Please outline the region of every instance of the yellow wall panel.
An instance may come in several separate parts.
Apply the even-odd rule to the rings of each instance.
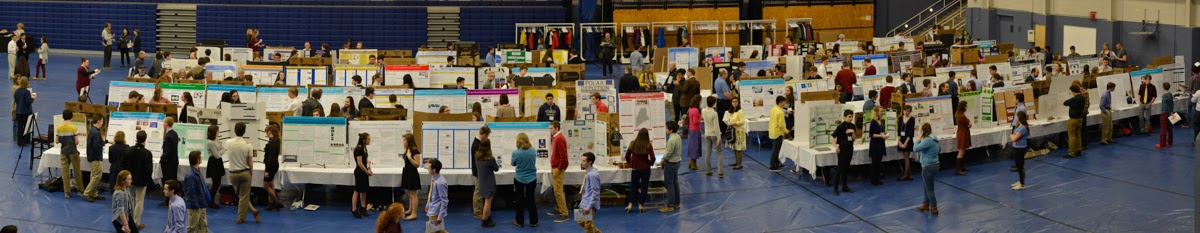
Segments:
[[[660,22],[683,21],[687,22],[696,21],[731,21],[739,19],[739,10],[735,7],[707,8],[698,7],[690,9],[686,8],[650,9],[618,9],[613,12],[614,22],[618,24],[627,23],[647,23]],[[701,32],[694,35],[693,47],[712,47],[718,45],[717,40],[718,36],[714,33],[706,32]],[[675,46],[674,40],[677,32],[666,32],[666,35],[669,47]],[[737,34],[730,34],[725,37],[729,45],[737,45]]]
[[[839,32],[845,34],[849,40],[870,41],[873,35],[874,17],[874,4],[844,4],[842,5],[791,6],[785,7],[781,6],[765,7],[763,11],[764,19],[775,19],[780,27],[775,37],[776,42],[782,42],[779,38],[783,37],[787,18],[813,18],[812,24],[816,32]]]

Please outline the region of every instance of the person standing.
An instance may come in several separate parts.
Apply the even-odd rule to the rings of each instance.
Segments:
[[[20,49],[19,45],[18,47],[19,36],[15,35],[12,35],[7,45],[8,61],[8,78],[11,80],[15,79],[17,59]]]
[[[865,58],[863,62],[864,70],[863,76],[867,76],[876,75],[877,71],[876,67],[871,63],[871,59],[869,58]]]
[[[1081,87],[1073,84],[1070,88],[1071,93],[1073,96],[1069,99],[1063,102],[1063,105],[1068,107],[1069,119],[1067,123],[1067,130],[1069,145],[1069,153],[1065,156],[1068,158],[1073,158],[1079,156],[1082,150],[1082,143],[1080,139],[1080,131],[1083,126],[1082,124],[1083,118],[1087,116],[1084,109],[1085,105],[1084,98],[1080,91]]]
[[[591,94],[591,99],[597,113],[599,113],[604,114],[609,113],[609,109],[607,105],[602,101],[601,96],[598,92],[595,92]]]
[[[402,156],[405,162],[402,172],[401,183],[401,187],[405,192],[409,201],[408,206],[409,213],[403,220],[413,220],[417,218],[417,214],[416,207],[419,201],[417,197],[417,193],[421,185],[417,167],[421,165],[421,153],[417,148],[417,143],[413,134],[408,133],[403,136],[403,140],[402,144],[405,150]]]
[[[217,196],[219,193],[226,171],[224,164],[223,155],[225,153],[225,149],[221,144],[217,142],[217,137],[219,129],[217,125],[211,125],[207,128],[206,137],[206,149],[209,156],[207,163],[206,174],[212,180],[212,184],[209,190],[211,200],[217,200]],[[214,201],[209,203],[209,208],[218,209],[221,207]]]
[[[554,101],[555,97],[552,93],[547,93],[545,97],[545,101],[539,108],[537,112],[537,122],[546,122],[561,121],[560,115],[561,113],[560,109]]]
[[[667,200],[664,206],[659,209],[659,212],[665,213],[674,211],[678,208],[680,199],[679,194],[678,175],[679,163],[682,157],[682,143],[678,133],[679,125],[673,121],[669,121],[665,123],[669,136],[666,146],[666,152],[661,163],[661,167],[664,173],[664,185],[667,191],[666,196]]]
[[[1118,42],[1114,44],[1116,48],[1115,55],[1115,59],[1113,59],[1113,66],[1119,68],[1123,68],[1127,67],[1128,61],[1128,57],[1126,52],[1123,47],[1122,43]]]
[[[853,100],[853,93],[854,87],[857,83],[857,76],[851,69],[851,65],[849,61],[845,61],[843,65],[842,70],[838,71],[835,77],[835,81],[841,88],[840,98],[841,103],[845,103]]]
[[[448,186],[444,177],[439,173],[442,168],[442,163],[435,158],[428,161],[429,173],[431,178],[428,202],[425,208],[430,222],[435,226],[440,226],[444,229],[444,219],[447,214],[448,200]],[[435,233],[445,233],[445,230],[435,231]],[[417,211],[411,210],[411,214],[415,215]],[[409,203],[416,203],[414,200]],[[416,216],[411,216],[413,220]],[[407,221],[412,219],[405,218]]]
[[[603,77],[608,77],[608,75],[613,74],[612,65],[613,60],[615,56],[614,50],[616,46],[615,41],[611,36],[611,32],[604,32],[604,37],[600,44],[601,48],[600,58],[598,59],[602,61],[602,67],[601,69]]]
[[[134,205],[133,216],[134,222],[139,223],[136,228],[143,229],[144,225],[141,220],[141,216],[144,209],[144,204],[145,194],[147,187],[154,184],[152,177],[153,167],[153,161],[151,153],[145,146],[147,135],[145,131],[139,130],[136,134],[136,144],[128,149],[123,160],[122,167],[132,172],[133,180],[131,190],[134,197]]]
[[[843,113],[843,118],[842,120],[831,135],[832,139],[837,145],[836,149],[837,157],[837,172],[833,178],[833,192],[835,196],[840,195],[841,192],[850,193],[854,191],[848,188],[847,175],[854,149],[854,136],[856,127],[853,123],[854,115],[852,110],[846,109]],[[840,181],[841,187],[840,193],[838,187]]]
[[[118,41],[118,47],[120,54],[121,68],[128,67],[126,66],[132,64],[130,61],[129,52],[131,40],[130,39],[132,38],[127,28],[123,28],[122,33]]]
[[[159,161],[161,176],[160,182],[164,183],[169,180],[177,180],[178,168],[179,166],[178,149],[180,138],[177,132],[172,129],[175,120],[173,117],[166,117],[164,123],[166,131],[162,147],[162,155]],[[155,98],[152,98],[152,102],[159,98],[165,101],[165,98],[161,98],[161,88],[156,88],[155,94]],[[159,204],[160,207],[166,207],[170,205],[171,197],[167,195],[163,203]]]
[[[187,226],[188,214],[186,208],[185,202],[181,196],[183,192],[181,183],[176,180],[168,180],[163,183],[163,193],[169,200],[169,207],[166,225],[165,233],[185,233],[189,230]]]
[[[268,211],[278,211],[284,207],[280,201],[276,193],[274,181],[274,177],[278,175],[279,167],[279,159],[281,152],[281,143],[279,126],[275,124],[269,124],[266,129],[266,135],[269,139],[264,149],[265,154],[263,161],[265,168],[263,182],[263,188],[267,193],[269,200],[269,206],[265,209]]]
[[[735,162],[731,165],[735,171],[743,168],[742,164],[743,152],[747,148],[746,141],[745,120],[745,115],[740,105],[738,96],[731,99],[731,107],[730,112],[726,113],[728,117],[728,125],[733,128],[733,135],[734,139],[733,142],[729,144],[730,149],[732,149],[734,153]]]
[[[932,126],[928,123],[924,123],[921,127],[921,134],[914,139],[919,142],[913,149],[920,155],[921,172],[924,190],[924,200],[921,206],[915,209],[918,211],[925,212],[927,211],[934,215],[938,215],[938,210],[937,203],[934,191],[934,176],[940,168],[939,160],[940,146],[938,139],[932,135]]]
[[[489,139],[484,138],[479,141],[477,150],[473,151],[474,157],[475,168],[478,178],[479,196],[484,199],[484,203],[482,207],[481,223],[481,227],[486,228],[490,228],[496,225],[492,218],[492,206],[496,191],[496,173],[500,167],[492,153],[491,144]]]
[[[689,134],[688,139],[688,148],[687,153],[690,160],[689,167],[692,170],[700,170],[697,161],[702,155],[702,141],[704,141],[702,129],[702,114],[698,108],[701,107],[700,99],[701,99],[700,95],[695,95],[690,99],[689,103],[690,108],[688,108],[686,125],[688,125],[688,130]]]
[[[565,175],[565,171],[569,165],[567,155],[567,148],[565,136],[560,133],[561,126],[558,121],[552,121],[549,126],[550,134],[552,135],[551,144],[551,150],[550,161],[552,168],[551,173],[552,185],[556,207],[554,211],[547,214],[551,216],[558,216],[554,221],[558,223],[569,221],[569,213],[566,205],[565,192],[563,185],[563,180]]]
[[[26,134],[29,117],[33,115],[32,104],[36,100],[36,96],[29,90],[29,80],[24,77],[20,77],[15,80],[17,85],[13,95],[15,108],[14,111],[14,118],[15,125],[14,130],[14,134],[17,138],[18,144],[23,145],[30,143],[31,135]],[[76,165],[76,169],[78,169],[78,163]],[[77,163],[78,158],[75,158]],[[63,169],[68,168],[64,166]],[[65,152],[63,155],[67,155]],[[81,181],[79,185],[82,185]]]
[[[707,145],[702,150],[707,154],[705,164],[705,168],[706,176],[712,176],[712,172],[713,168],[712,164],[713,154],[715,152],[717,160],[717,170],[720,179],[724,177],[723,169],[720,165],[723,161],[722,153],[723,149],[723,142],[719,123],[720,119],[715,109],[717,101],[717,97],[709,96],[705,107],[700,114],[702,119],[704,135],[704,141]]]
[[[958,110],[959,104],[959,96],[958,98],[960,88],[959,81],[961,80],[957,80],[956,74],[953,70],[948,73],[949,79],[943,84],[948,86],[948,91],[942,91],[939,89],[938,95],[950,95],[953,104],[952,107],[953,107],[952,111],[956,113],[960,111]]]
[[[100,73],[100,70],[98,69],[93,70],[88,68],[89,62],[89,58],[81,58],[81,65],[76,69],[77,77],[75,90],[77,95],[84,96],[86,91],[90,88],[90,80]]]
[[[1116,85],[1110,81],[1106,86],[1106,91],[1101,95],[1100,106],[1102,123],[1101,128],[1101,144],[1108,145],[1113,144],[1112,137],[1112,93],[1115,89]]]
[[[114,184],[114,189],[112,205],[112,224],[117,232],[134,233],[139,232],[139,224],[135,222],[133,217],[134,213],[134,199],[128,189],[132,183],[132,176],[130,172],[123,170],[118,173],[115,177],[118,182]]]
[[[46,80],[46,75],[48,75],[45,64],[48,64],[49,49],[48,40],[44,37],[40,37],[40,45],[37,51],[39,55],[38,61],[35,67],[35,75],[31,77],[36,78],[41,75],[41,80]]]
[[[966,175],[968,171],[963,163],[967,150],[971,148],[972,145],[970,128],[972,128],[973,124],[969,118],[965,115],[967,106],[967,102],[961,101],[957,103],[957,107],[955,119],[957,128],[956,135],[957,146],[958,152],[956,158],[956,168],[955,175]]]
[[[641,73],[645,64],[643,55],[640,51],[641,47],[639,46],[635,46],[634,50],[630,53],[629,58],[629,63],[632,69],[632,74],[636,75]]]
[[[1150,123],[1151,109],[1156,97],[1158,96],[1156,88],[1151,83],[1151,76],[1147,75],[1142,77],[1142,83],[1137,94],[1138,94],[1139,112],[1139,118],[1141,122],[1140,130],[1142,135],[1147,135],[1152,132]]]
[[[1019,123],[1016,129],[1013,130],[1009,137],[1012,144],[1012,157],[1016,165],[1016,169],[1019,175],[1019,181],[1011,185],[1013,190],[1020,190],[1025,189],[1025,155],[1028,150],[1028,142],[1029,132],[1027,114],[1024,112],[1018,112],[1016,114]]]
[[[78,129],[72,124],[63,124],[55,128],[55,143],[59,144],[61,151],[61,165],[63,176],[63,183],[64,197],[69,199],[72,191],[72,176],[77,189],[84,186],[82,172],[80,169],[79,152],[77,148],[80,143]],[[68,122],[72,119],[73,113],[70,109],[63,111],[63,119]],[[80,193],[80,196],[88,197],[84,194]],[[24,133],[21,138],[25,138]],[[66,176],[70,173],[71,177]],[[24,127],[25,123],[20,125]],[[24,116],[20,118],[26,119]]]
[[[869,134],[870,139],[869,150],[869,156],[871,159],[871,168],[868,175],[872,178],[872,185],[877,186],[881,185],[882,167],[881,163],[884,156],[886,156],[886,140],[891,136],[884,127],[883,120],[883,110],[882,106],[875,106],[873,110],[874,115],[870,123]]]
[[[100,180],[104,173],[102,169],[103,165],[103,150],[104,146],[107,142],[100,130],[100,127],[103,127],[103,118],[98,117],[91,119],[91,124],[88,130],[86,153],[87,151],[87,160],[90,164],[91,172],[90,180],[86,189],[83,195],[84,199],[90,202],[97,200],[104,200],[105,198],[99,195],[97,190],[100,185]],[[68,116],[63,115],[64,119]]]
[[[138,29],[134,29],[133,32],[132,37],[129,42],[130,44],[129,46],[133,52],[144,52],[141,47],[140,30]]]
[[[898,138],[898,151],[902,153],[903,159],[903,170],[899,181],[907,181],[911,180],[910,156],[914,149],[914,136],[916,124],[915,123],[915,118],[911,117],[912,107],[907,105],[903,107],[902,116],[897,124],[899,137]]]
[[[1188,79],[1188,83],[1186,85],[1186,90],[1185,94],[1190,94],[1200,90],[1200,66],[1195,66],[1195,64],[1192,68],[1192,76]],[[1185,106],[1187,114],[1186,115],[1186,119],[1193,122],[1193,123],[1189,125],[1185,123],[1185,128],[1193,128],[1194,131],[1200,132],[1200,129],[1197,129],[1198,125],[1195,124],[1193,119],[1196,118],[1197,111],[1191,108],[1200,104],[1195,101],[1191,101],[1191,98],[1187,98],[1188,103]]]
[[[366,195],[370,188],[369,177],[373,175],[373,172],[369,166],[370,164],[367,147],[371,142],[371,136],[367,133],[359,133],[358,140],[353,152],[355,165],[354,174],[354,180],[355,186],[352,195],[352,213],[355,218],[361,218],[369,215],[366,209]]]
[[[598,171],[592,166],[595,160],[595,156],[592,152],[587,152],[582,155],[581,167],[586,173],[583,186],[581,190],[582,195],[580,203],[581,215],[588,216],[593,220],[579,221],[578,223],[586,233],[600,233],[601,231],[596,228],[594,223],[596,211],[600,208],[600,192],[601,180]]]
[[[730,103],[734,96],[734,92],[730,88],[731,80],[724,69],[719,72],[721,76],[713,83],[713,91],[711,96],[715,96],[717,102],[715,107],[715,111],[717,114],[717,120],[718,122],[713,125],[720,127],[718,129],[722,138],[732,137],[734,135],[729,135],[723,134],[729,126],[728,124],[720,120],[725,118],[726,111],[729,111],[731,103]]]
[[[1159,143],[1155,146],[1160,149],[1167,148],[1173,146],[1173,124],[1169,119],[1171,115],[1175,113],[1174,108],[1174,98],[1170,90],[1170,83],[1165,81],[1162,85],[1163,89],[1161,109],[1160,120],[1160,125],[1161,129]]]
[[[237,224],[242,224],[248,212],[252,214],[256,223],[260,222],[259,210],[255,209],[250,201],[251,182],[253,167],[253,156],[254,150],[244,136],[246,132],[246,124],[239,122],[234,127],[234,132],[236,136],[224,142],[225,153],[222,157],[229,162],[229,168],[230,180],[238,195],[238,212],[236,220]]]
[[[205,209],[212,200],[204,181],[204,177],[200,174],[199,167],[202,153],[199,151],[191,151],[188,156],[188,161],[190,166],[182,184],[183,193],[183,197],[187,211],[188,220],[187,225],[188,232],[193,233],[203,233],[208,232],[208,222]]]
[[[123,163],[124,155],[128,150],[129,147],[126,143],[125,138],[126,134],[122,131],[117,131],[114,135],[112,144],[108,148],[108,157],[110,166],[109,171],[109,184],[116,184],[120,182],[115,175],[112,175],[124,170]]]
[[[639,212],[645,212],[644,204],[648,195],[649,181],[652,167],[654,163],[654,155],[653,148],[650,142],[648,129],[643,128],[638,131],[636,138],[630,142],[629,146],[624,156],[624,160],[628,161],[631,169],[631,185],[627,195],[627,204],[625,211],[630,212],[636,203]]]
[[[483,219],[483,213],[484,199],[480,194],[480,188],[478,176],[478,171],[476,168],[476,160],[474,159],[474,155],[479,148],[481,141],[487,139],[490,134],[490,128],[483,126],[478,132],[476,137],[472,141],[470,147],[471,154],[472,154],[469,166],[474,184],[474,188],[472,196],[472,201],[473,217],[477,219]]]
[[[769,170],[772,172],[779,172],[782,168],[782,164],[779,158],[784,136],[790,132],[786,128],[785,114],[783,109],[787,102],[785,96],[777,96],[775,101],[776,105],[770,111],[769,120],[768,135],[772,142],[772,150]]]
[[[516,206],[515,210],[516,214],[516,218],[513,223],[518,227],[525,227],[525,213],[528,213],[530,219],[529,223],[531,227],[537,227],[538,223],[537,203],[535,199],[537,182],[536,153],[533,149],[528,136],[524,133],[519,133],[515,138],[516,149],[512,153],[510,165],[514,167],[516,171],[514,178],[514,189],[516,196]]]

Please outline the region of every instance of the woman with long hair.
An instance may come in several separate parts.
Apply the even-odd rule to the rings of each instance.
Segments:
[[[932,128],[930,124],[924,123],[921,127],[921,135],[916,137],[917,144],[913,149],[920,154],[919,158],[922,168],[922,175],[925,199],[920,207],[915,209],[922,212],[928,211],[934,215],[938,214],[937,202],[935,196],[933,184],[933,179],[940,167],[939,160],[940,148],[938,139],[932,135]]]
[[[499,104],[496,108],[495,118],[510,118],[517,117],[515,107],[510,104],[509,98],[507,94],[501,94],[499,100]]]
[[[131,39],[128,28],[123,28],[121,37],[118,41],[118,46],[120,54],[121,66],[123,68],[128,66],[132,66],[132,63],[130,59],[130,47],[128,47],[128,43]]]
[[[188,116],[187,112],[190,107],[194,107],[194,100],[192,95],[188,92],[184,92],[181,99],[182,101],[182,107],[179,114],[180,118],[176,120],[180,123],[192,123],[188,120]]]
[[[129,171],[123,170],[117,174],[117,183],[114,184],[114,189],[112,205],[112,224],[117,232],[121,232],[134,233],[139,232],[137,225],[134,221],[133,217],[134,209],[134,199],[128,189],[132,183],[132,176]]]
[[[495,172],[499,170],[499,166],[492,152],[489,139],[484,138],[479,141],[478,149],[474,151],[475,167],[477,174],[479,189],[479,196],[484,199],[482,214],[482,220],[481,227],[487,228],[494,227],[496,223],[491,219],[492,213],[492,205],[496,192],[496,183]]]
[[[392,204],[378,217],[376,225],[375,233],[402,233],[402,227],[400,221],[406,211],[403,204],[397,202]]]
[[[342,109],[339,103],[332,103],[329,109],[330,109],[329,114],[327,117],[345,117],[345,115],[341,109]]]
[[[472,104],[470,113],[472,114],[473,122],[482,122],[486,121],[483,116],[481,103],[477,102]]]
[[[219,191],[221,187],[222,179],[226,172],[222,156],[224,153],[224,149],[221,143],[217,142],[217,137],[219,129],[217,125],[210,125],[207,130],[207,134],[206,149],[209,155],[206,173],[207,177],[211,178],[212,182],[209,193],[213,195],[212,200],[219,200]],[[218,209],[221,207],[215,202],[211,202],[209,208]]]
[[[351,120],[357,118],[358,113],[353,97],[349,96],[345,96],[343,104],[344,104],[340,110],[343,114],[347,120]]]
[[[626,212],[630,212],[636,202],[639,212],[645,212],[644,204],[648,194],[649,179],[651,173],[650,169],[654,163],[655,158],[653,148],[650,141],[648,131],[645,127],[638,131],[636,138],[630,142],[629,146],[624,156],[625,159],[633,170],[631,174],[631,187],[627,195],[628,204],[625,209]]]
[[[912,105],[907,105],[902,108],[902,115],[897,124],[899,137],[898,138],[898,146],[897,150],[902,153],[903,161],[903,169],[899,181],[907,181],[912,180],[911,176],[910,155],[913,150],[914,143],[915,119],[911,115],[912,109]]]
[[[966,175],[967,170],[962,163],[967,150],[971,147],[971,138],[970,128],[972,127],[972,123],[969,118],[965,116],[966,109],[968,105],[966,101],[960,101],[958,104],[958,112],[956,113],[955,120],[957,127],[956,139],[958,152],[956,158],[956,168],[955,175]]]
[[[510,165],[514,167],[516,171],[514,178],[514,188],[516,196],[516,206],[515,211],[517,216],[513,224],[519,227],[524,227],[524,215],[527,211],[530,217],[529,225],[537,227],[538,223],[537,206],[535,199],[536,193],[536,153],[533,149],[528,136],[524,133],[519,133],[516,137],[515,143],[517,149],[513,151],[510,160]]]
[[[743,151],[747,148],[746,144],[745,115],[740,106],[740,97],[735,97],[731,99],[731,109],[726,115],[728,118],[727,126],[734,128],[733,142],[728,145],[734,152],[735,162],[729,165],[735,170],[743,169],[742,160],[744,156]]]
[[[1011,185],[1013,190],[1018,190],[1025,189],[1025,179],[1026,175],[1025,168],[1025,155],[1028,150],[1028,144],[1029,131],[1027,119],[1027,112],[1016,112],[1019,124],[1012,132],[1010,135],[1010,139],[1012,143],[1013,150],[1011,155],[1015,163],[1015,168],[1019,175],[1019,181]]]
[[[266,135],[269,139],[269,140],[264,149],[265,155],[263,162],[265,166],[264,176],[262,185],[264,190],[267,192],[270,202],[265,210],[270,211],[277,211],[285,207],[280,202],[275,189],[273,181],[279,170],[279,157],[281,153],[281,143],[279,126],[275,124],[271,124],[266,127]]]
[[[406,193],[408,197],[409,211],[404,220],[413,220],[417,218],[417,214],[416,207],[419,201],[417,196],[417,192],[421,187],[420,177],[416,168],[421,165],[421,153],[417,148],[417,143],[412,133],[408,133],[403,136],[404,153],[402,155],[405,164],[402,172],[401,183],[401,187]]]
[[[369,215],[366,209],[366,193],[370,190],[369,177],[373,175],[373,172],[369,166],[370,164],[367,147],[371,142],[371,136],[367,133],[360,133],[358,136],[358,141],[354,149],[353,153],[355,165],[354,174],[355,185],[352,200],[352,213],[355,218],[361,218]]]
[[[153,95],[150,101],[150,103],[155,104],[174,104],[173,102],[163,96],[163,90],[161,86],[156,85]]]
[[[872,111],[873,116],[869,125],[868,133],[869,141],[868,154],[871,160],[871,166],[867,177],[870,177],[872,185],[878,186],[882,184],[880,180],[882,173],[882,158],[887,154],[886,145],[886,140],[890,135],[886,131],[883,121],[883,107],[877,104]]]

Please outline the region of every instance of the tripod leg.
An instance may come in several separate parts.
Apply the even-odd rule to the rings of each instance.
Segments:
[[[19,150],[18,157],[18,161],[14,163],[17,166],[14,166],[13,172],[10,177],[10,179],[15,179],[15,174],[20,163],[19,162],[23,156],[24,148],[20,148]]]

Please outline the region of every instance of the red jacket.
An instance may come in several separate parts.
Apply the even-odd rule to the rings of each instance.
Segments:
[[[876,67],[872,65],[867,67],[864,70],[864,76],[875,75],[876,75],[877,71]]]
[[[880,102],[877,104],[880,104],[883,108],[888,109],[890,106],[890,100],[892,96],[892,94],[896,91],[895,87],[888,86],[883,88],[879,91],[880,97],[879,95]]]
[[[843,69],[836,74],[835,81],[843,87],[842,91],[845,93],[853,93],[853,85],[857,83],[857,79],[856,74],[852,71],[848,69]]]
[[[654,155],[650,154],[638,154],[633,152],[632,149],[628,149],[624,156],[626,160],[629,163],[629,167],[635,170],[646,170],[651,168],[653,164],[655,159]]]
[[[552,140],[551,157],[550,155],[552,169],[561,170],[566,170],[569,166],[567,155],[567,147],[566,143],[565,138],[561,133],[552,136]]]

